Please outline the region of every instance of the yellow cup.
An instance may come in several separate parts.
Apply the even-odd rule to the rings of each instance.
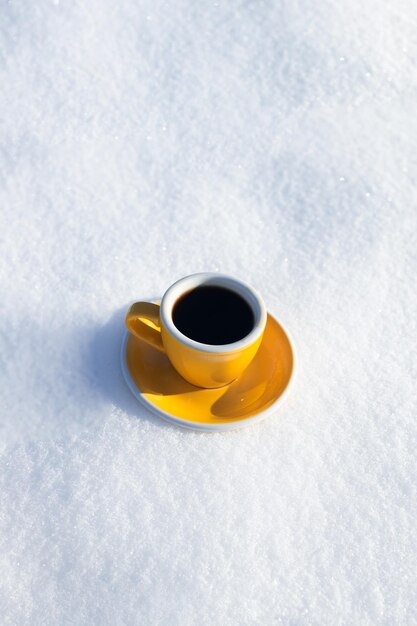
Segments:
[[[214,273],[199,273],[181,279],[168,288],[159,305],[148,302],[137,302],[130,307],[126,316],[126,325],[129,331],[138,338],[147,342],[157,349],[166,353],[173,366],[184,379],[196,386],[207,388],[216,388],[230,383],[242,373],[253,359],[260,345],[267,320],[267,311],[262,299],[256,291],[244,282],[225,275]],[[172,312],[175,304],[180,297],[191,290],[203,286],[223,287],[235,292],[246,300],[254,313],[254,326],[247,336],[236,342],[223,345],[211,345],[198,342],[184,335],[173,323]]]

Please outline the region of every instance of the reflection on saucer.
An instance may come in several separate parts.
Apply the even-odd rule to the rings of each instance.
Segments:
[[[286,396],[294,374],[294,351],[287,333],[274,317],[269,314],[265,331],[261,345],[253,361],[240,377],[225,387],[214,389],[203,389],[192,385],[183,379],[172,366],[166,355],[126,332],[122,348],[122,368],[127,382],[134,395],[151,410],[169,421],[187,427],[202,430],[227,430],[244,426],[260,420],[276,410]]]

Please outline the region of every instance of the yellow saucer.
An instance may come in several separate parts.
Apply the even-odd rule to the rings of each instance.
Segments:
[[[233,429],[252,424],[263,419],[277,410],[287,396],[294,376],[294,348],[283,326],[269,313],[261,346],[252,362],[240,377],[225,387],[213,389],[203,389],[186,382],[174,369],[167,356],[126,331],[122,344],[121,363],[124,376],[129,387],[135,396],[153,412],[168,421],[184,427],[200,430],[220,431]]]

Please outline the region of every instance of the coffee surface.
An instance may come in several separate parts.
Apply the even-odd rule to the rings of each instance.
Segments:
[[[228,344],[241,340],[253,329],[255,320],[252,309],[245,299],[235,292],[226,288],[215,286],[202,286],[191,290],[181,296],[174,305],[172,316],[173,321],[178,330],[191,339],[205,344],[218,345]]]

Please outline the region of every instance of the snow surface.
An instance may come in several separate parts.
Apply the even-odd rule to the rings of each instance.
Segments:
[[[0,242],[0,387],[1,391],[0,524],[0,620],[2,625],[194,625],[417,624],[417,522],[416,319],[417,220],[416,197],[417,12],[415,2],[271,0],[215,2],[140,0],[10,0],[2,4],[0,23]],[[215,270],[242,276],[261,291],[270,310],[286,323],[298,343],[300,373],[293,394],[281,411],[258,426],[227,434],[194,433],[168,425],[139,406],[122,380],[118,362],[124,312],[130,300],[160,296],[173,281],[188,273]]]

